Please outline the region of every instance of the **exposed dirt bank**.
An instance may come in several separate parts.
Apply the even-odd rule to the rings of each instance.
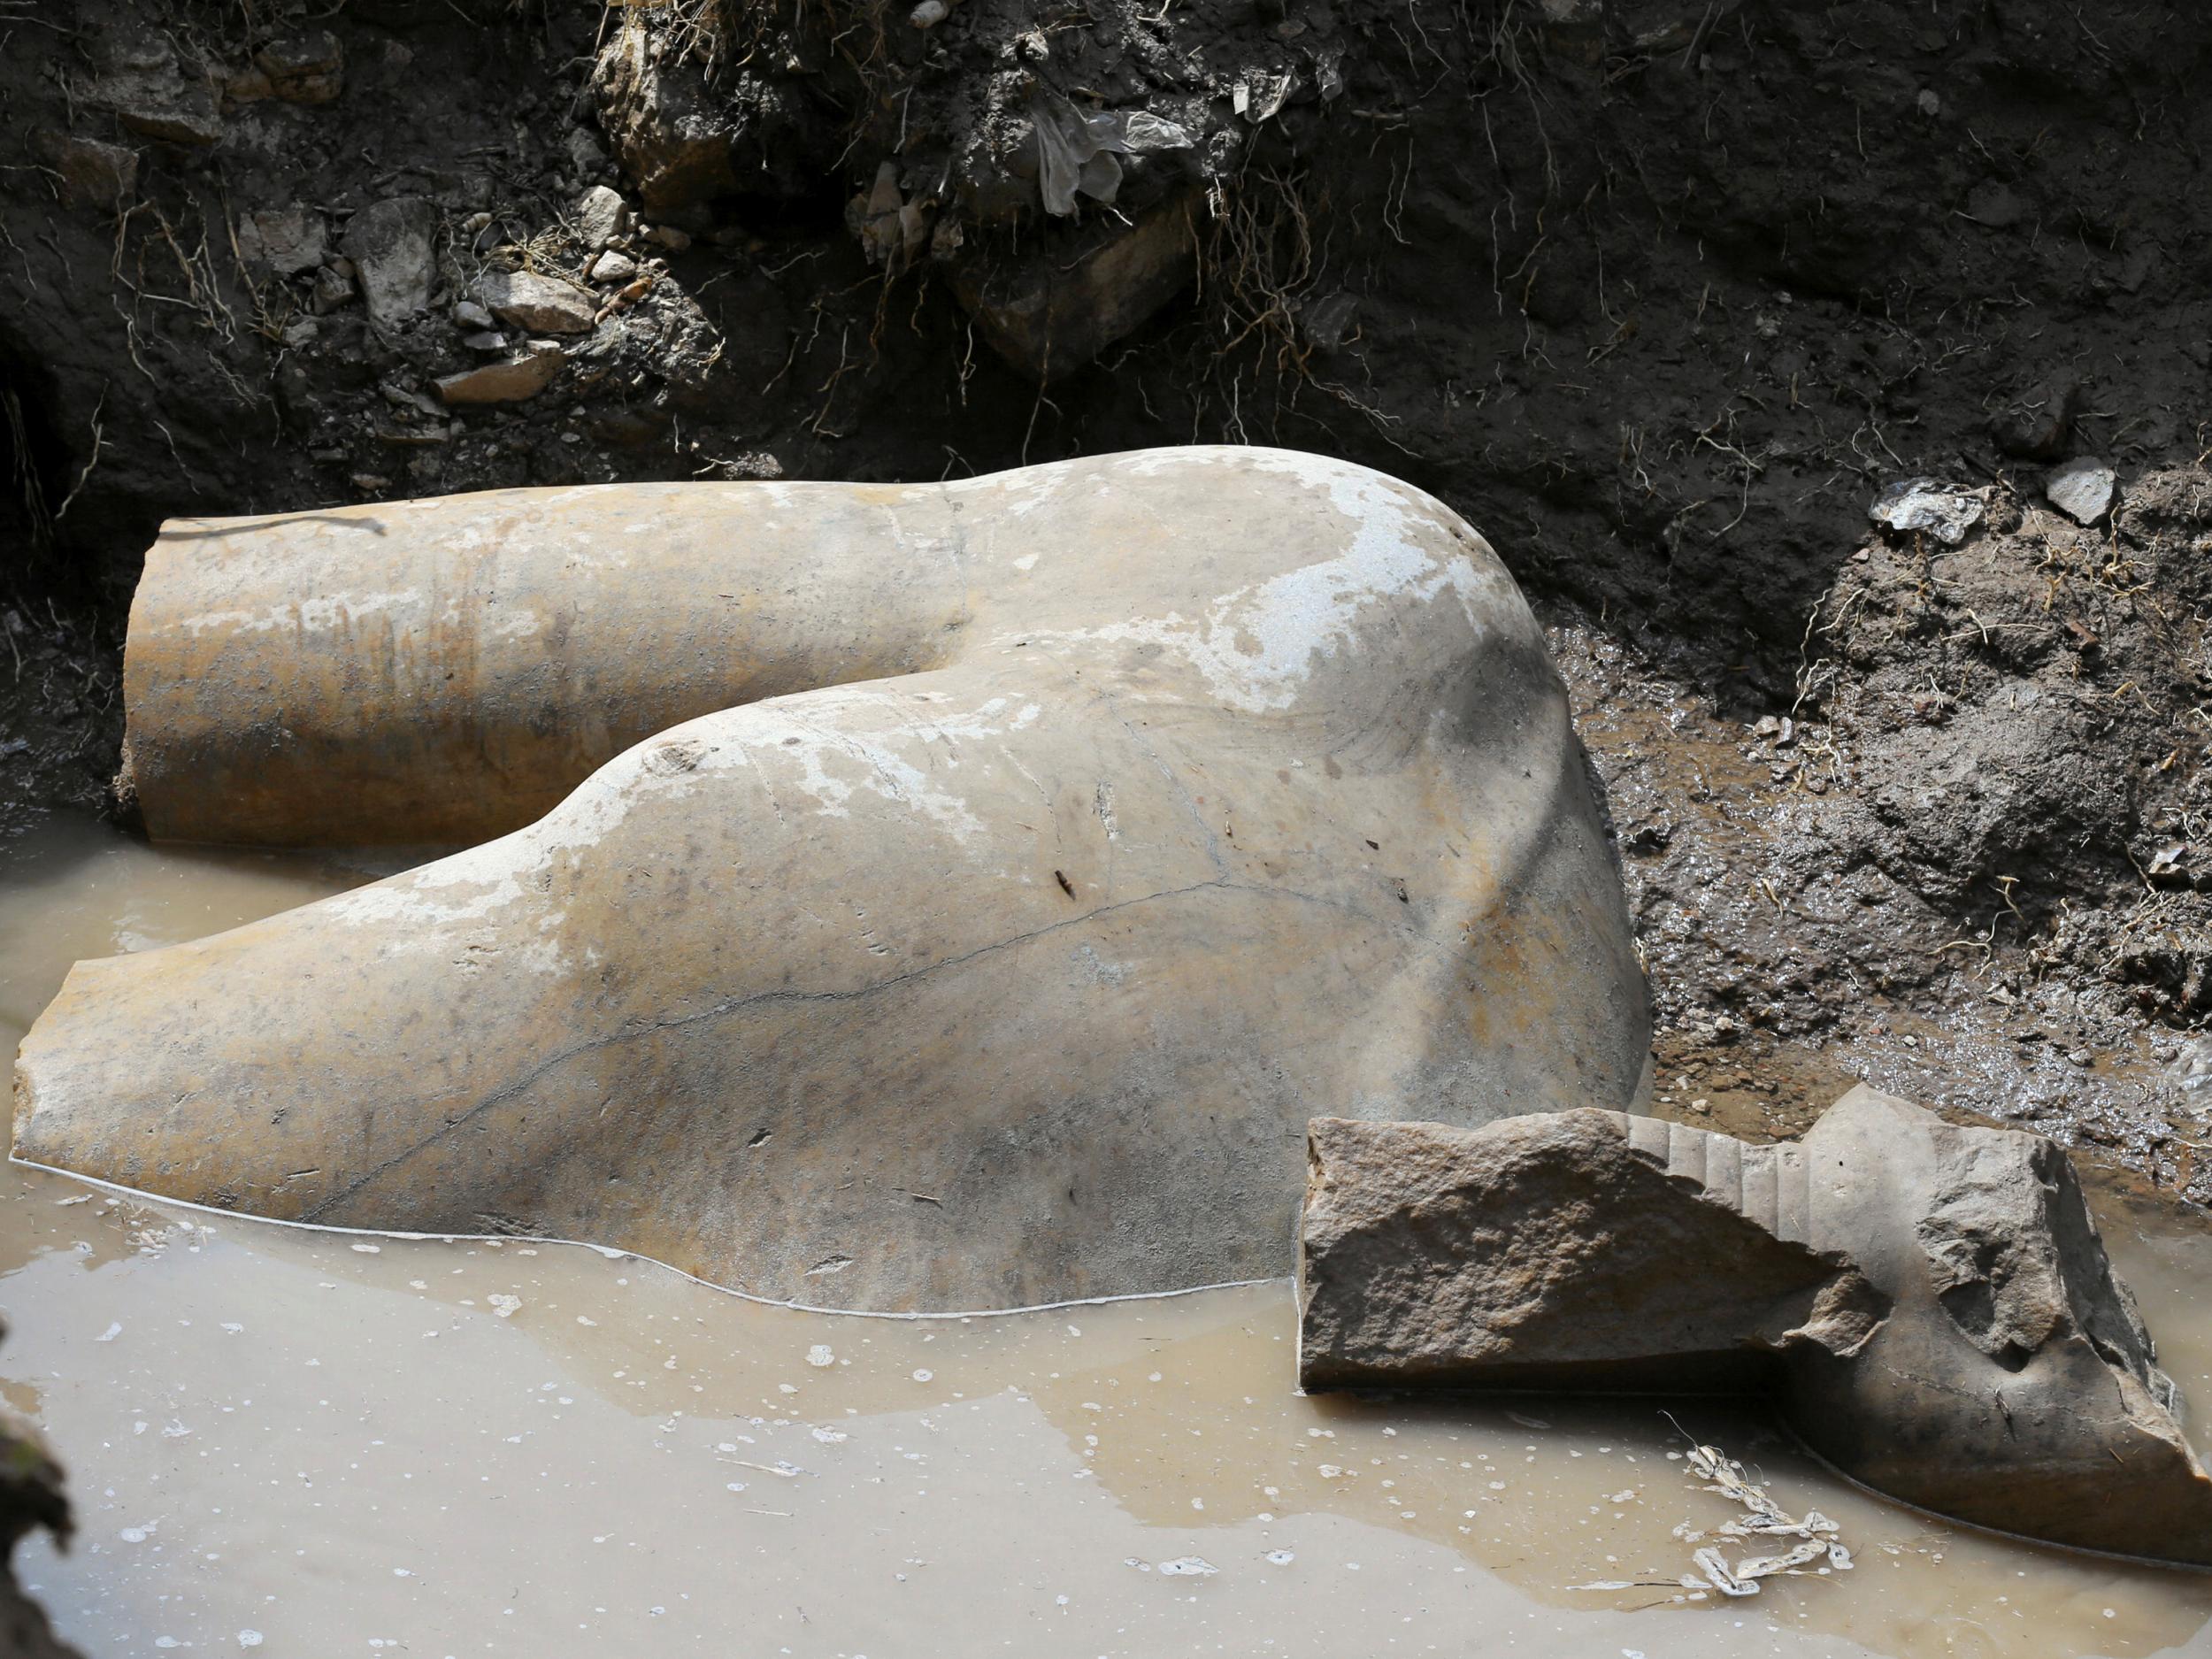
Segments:
[[[917,478],[1190,438],[1267,441],[1350,455],[1433,489],[1483,528],[1548,615],[1616,814],[1662,1018],[1662,1079],[1682,1110],[1740,1095],[1792,1126],[1847,1077],[2092,1143],[2202,1197],[2188,1037],[2212,1008],[2212,907],[2206,901],[2203,408],[2212,326],[2195,200],[2207,116],[2192,90],[2212,37],[2160,7],[2093,17],[2047,0],[1825,8],[1697,0],[1197,0],[1178,4],[664,7],[367,0],[331,7],[0,0],[2,467],[20,675],[0,661],[0,749],[13,803],[83,797],[113,757],[112,645],[136,556],[164,514],[280,510],[504,484],[685,477]],[[1915,475],[1972,493],[1960,541],[1870,524],[1869,503]],[[2117,504],[2082,523],[2044,498],[2046,469],[2085,456],[2115,469]]]

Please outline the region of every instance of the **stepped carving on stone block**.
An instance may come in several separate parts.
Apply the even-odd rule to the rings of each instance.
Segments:
[[[1846,1471],[1909,1502],[1986,1526],[2081,1547],[2212,1566],[2212,1483],[2181,1431],[2149,1334],[2108,1261],[2064,1150],[2038,1135],[1951,1125],[1905,1102],[1858,1087],[1829,1110],[1801,1143],[1764,1146],[1618,1111],[1580,1110],[1464,1127],[1319,1118],[1309,1126],[1310,1182],[1301,1233],[1302,1379],[1307,1385],[1652,1390],[1720,1387],[1771,1392],[1806,1442]]]

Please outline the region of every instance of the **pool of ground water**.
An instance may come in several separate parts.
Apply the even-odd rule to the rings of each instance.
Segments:
[[[0,1394],[41,1426],[66,1467],[80,1532],[65,1554],[42,1537],[19,1547],[18,1572],[88,1658],[257,1650],[263,1655],[779,1655],[888,1659],[933,1655],[1557,1655],[1577,1659],[2212,1654],[2212,1577],[2071,1554],[1959,1528],[1857,1490],[1810,1460],[1755,1407],[1706,1402],[1364,1401],[1296,1393],[1294,1310],[1286,1282],[993,1317],[898,1319],[795,1311],[738,1298],[633,1256],[526,1239],[432,1240],[298,1228],[153,1202],[32,1168],[0,1167]],[[73,962],[211,933],[368,879],[380,866],[339,857],[151,849],[93,821],[57,820],[0,851],[0,1035],[19,1038]],[[2184,1390],[2212,1402],[2211,1235],[2189,1216],[2138,1192],[2099,1187],[2107,1238]],[[1739,1510],[1687,1471],[1689,1437],[1723,1447],[1793,1515],[1816,1508],[1839,1524],[1854,1566],[1778,1577],[1738,1600],[1685,1586],[1694,1548]]]

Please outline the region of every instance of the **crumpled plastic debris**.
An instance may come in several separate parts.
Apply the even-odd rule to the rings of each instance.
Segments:
[[[1756,1594],[1762,1577],[1798,1573],[1805,1565],[1824,1556],[1828,1569],[1847,1571],[1854,1564],[1849,1553],[1835,1537],[1840,1528],[1817,1510],[1809,1510],[1801,1520],[1786,1515],[1764,1490],[1749,1480],[1741,1466],[1712,1446],[1694,1445],[1686,1455],[1691,1471],[1706,1483],[1706,1489],[1740,1503],[1747,1512],[1745,1519],[1727,1523],[1715,1530],[1729,1537],[1796,1537],[1804,1541],[1779,1554],[1743,1558],[1731,1566],[1717,1548],[1709,1545],[1694,1552],[1693,1559],[1704,1578],[1686,1574],[1680,1581],[1686,1588],[1715,1587],[1729,1597]]]
[[[930,211],[922,200],[906,201],[899,187],[897,165],[888,159],[880,164],[871,190],[864,197],[856,198],[848,214],[871,264],[891,267],[918,255],[930,237]]]
[[[1157,153],[1193,147],[1194,140],[1181,126],[1145,111],[1080,111],[1064,99],[1041,93],[1033,99],[1030,111],[1038,142],[1040,187],[1047,213],[1062,217],[1073,216],[1079,194],[1107,204],[1115,199],[1122,180],[1121,155]]]
[[[1728,1538],[1796,1538],[1801,1541],[1778,1552],[1731,1561],[1717,1545],[1703,1545],[1694,1551],[1692,1559],[1698,1571],[1673,1580],[1603,1580],[1566,1586],[1576,1591],[1611,1591],[1677,1584],[1682,1589],[1701,1594],[1712,1589],[1731,1599],[1758,1594],[1762,1578],[1797,1574],[1825,1558],[1816,1571],[1849,1571],[1855,1566],[1852,1556],[1837,1537],[1838,1525],[1816,1510],[1809,1510],[1801,1519],[1790,1517],[1732,1460],[1716,1447],[1695,1444],[1686,1455],[1690,1470],[1711,1491],[1741,1504],[1747,1511],[1745,1518],[1724,1524],[1713,1531]],[[1674,1535],[1694,1541],[1706,1535],[1678,1525]]]
[[[1233,112],[1258,126],[1276,115],[1288,100],[1297,83],[1294,73],[1277,73],[1257,70],[1249,72],[1231,88]]]
[[[1160,1563],[1158,1570],[1163,1575],[1208,1577],[1216,1575],[1219,1570],[1202,1557],[1187,1556]]]
[[[1694,1554],[1693,1560],[1704,1574],[1705,1580],[1726,1596],[1739,1597],[1758,1594],[1759,1586],[1755,1578],[1739,1578],[1717,1548],[1708,1546],[1698,1548]],[[1702,1587],[1694,1577],[1685,1575],[1682,1582],[1686,1587]]]
[[[1869,507],[1869,518],[1896,531],[1929,531],[1947,546],[1962,542],[1968,529],[1983,517],[1988,492],[1985,488],[1964,488],[1933,478],[1917,477],[1893,482],[1884,488]]]

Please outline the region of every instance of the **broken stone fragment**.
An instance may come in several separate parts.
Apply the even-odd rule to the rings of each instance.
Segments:
[[[96,55],[103,72],[88,90],[87,102],[112,112],[122,125],[141,135],[195,146],[214,145],[225,130],[217,108],[214,88],[204,65],[180,58],[176,48],[165,33],[150,27],[128,27],[102,38]]]
[[[626,232],[631,221],[630,210],[619,194],[604,185],[593,187],[579,199],[576,209],[577,233],[588,251],[596,251]]]
[[[311,288],[310,308],[316,315],[326,315],[340,309],[357,296],[356,283],[344,273],[333,265],[326,265],[315,273]]]
[[[404,323],[428,308],[436,271],[434,240],[442,218],[435,203],[425,197],[394,197],[380,201],[355,213],[342,239],[341,248],[355,266],[364,301],[372,320],[388,326]]]
[[[69,206],[119,209],[134,194],[138,173],[138,153],[130,148],[54,130],[41,131],[34,142],[40,159],[60,176],[62,199]]]
[[[949,248],[953,291],[987,342],[1012,365],[1042,383],[1081,368],[1109,345],[1142,326],[1188,284],[1195,272],[1195,242],[1189,196],[1171,196],[1127,226],[1098,223],[1083,228],[1078,251],[1054,245],[1010,259],[982,247],[963,250],[956,239]]]
[[[322,902],[197,942],[81,964],[23,1045],[17,1120],[23,1156],[260,1214],[428,1231],[536,1230],[637,1250],[761,1295],[838,1307],[950,1310],[1188,1286],[1288,1271],[1306,1120],[1327,1102],[1461,1120],[1636,1094],[1648,1021],[1622,893],[1540,627],[1490,548],[1441,503],[1363,467],[1276,449],[1187,448],[1099,457],[940,485],[706,482],[504,492],[174,526],[150,552],[133,610],[127,719],[133,787],[155,836],[234,841],[498,840]]]
[[[628,256],[613,250],[610,250],[600,255],[589,271],[590,280],[603,285],[612,285],[625,283],[636,277],[639,268],[637,262]]]
[[[343,53],[339,40],[331,31],[317,29],[280,38],[256,53],[255,65],[265,77],[274,96],[289,103],[319,105],[337,99],[343,88]]]
[[[2045,497],[2067,515],[2084,526],[2096,524],[2110,511],[2116,494],[2116,477],[2111,466],[2093,457],[2078,457],[2063,463],[2049,472],[2045,484]]]
[[[2014,457],[2055,463],[2063,456],[2071,428],[2073,415],[2078,395],[2077,385],[2069,380],[2047,382],[2035,387],[1992,418],[1990,427],[1992,441],[2001,452]]]
[[[257,263],[281,275],[293,275],[319,267],[326,256],[326,233],[323,217],[311,209],[298,208],[258,211],[245,218],[239,225],[240,252],[250,263]]]
[[[523,350],[493,362],[439,378],[435,382],[438,396],[447,405],[503,403],[525,401],[545,389],[557,375],[565,357],[559,345],[549,342],[531,342]]]
[[[1979,1525],[2084,1548],[2212,1565],[2212,1486],[2168,1408],[2172,1394],[2128,1290],[2115,1278],[2065,1152],[2041,1136],[1951,1125],[1909,1103],[1860,1087],[1828,1111],[1800,1143],[1760,1147],[1655,1119],[1588,1110],[1508,1120],[1477,1130],[1319,1118],[1309,1127],[1309,1189],[1300,1237],[1301,1380],[1306,1385],[1613,1390],[1770,1389],[1812,1449],[1855,1478],[1906,1502]]]
[[[595,64],[592,86],[600,107],[602,124],[628,175],[634,180],[649,211],[669,214],[701,205],[737,188],[731,122],[697,65],[673,53],[665,58],[657,50],[649,27],[632,12],[628,12]]]
[[[528,333],[568,334],[588,332],[594,325],[598,300],[590,291],[567,280],[526,271],[487,273],[478,279],[474,296],[498,319]]]

